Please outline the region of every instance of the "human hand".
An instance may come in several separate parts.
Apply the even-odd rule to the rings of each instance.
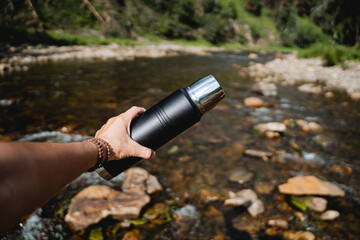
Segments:
[[[144,108],[134,106],[125,112],[115,117],[110,118],[107,123],[102,126],[101,129],[96,132],[95,137],[100,138],[104,140],[109,143],[112,149],[109,160],[114,160],[121,159],[133,156],[134,157],[140,157],[144,159],[149,159],[155,156],[155,152],[147,147],[142,146],[133,140],[130,136],[130,124],[132,120],[139,114],[145,112]]]

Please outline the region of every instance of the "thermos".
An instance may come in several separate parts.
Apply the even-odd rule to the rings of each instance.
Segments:
[[[215,78],[211,74],[197,81],[185,88],[177,90],[143,113],[133,119],[130,125],[130,134],[131,138],[140,144],[153,150],[157,149],[196,123],[201,119],[202,115],[214,107],[225,97],[225,93]],[[110,161],[105,163],[96,170],[99,175],[105,179],[110,180],[142,159],[135,156],[123,159]]]

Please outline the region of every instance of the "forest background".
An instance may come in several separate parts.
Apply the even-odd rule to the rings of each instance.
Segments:
[[[341,63],[348,59],[360,59],[359,41],[360,23],[360,1],[355,0],[178,0],[23,0],[2,0],[0,4],[0,45],[2,49],[8,46],[26,44],[39,45],[107,44],[112,42],[122,44],[140,44],[146,42],[173,41],[178,44],[195,45],[215,45],[233,48],[240,48],[286,50],[298,50],[300,57],[322,56],[328,65],[332,65]]]

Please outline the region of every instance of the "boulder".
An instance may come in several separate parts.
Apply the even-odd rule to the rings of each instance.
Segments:
[[[260,95],[267,96],[277,96],[277,88],[275,84],[273,83],[262,82],[258,82],[252,86],[251,91]]]
[[[337,186],[329,182],[320,180],[314,176],[299,176],[288,179],[287,183],[278,186],[279,191],[284,194],[301,195],[314,195],[335,196],[344,196],[345,192]]]
[[[254,128],[255,130],[260,132],[261,133],[265,133],[269,131],[272,132],[285,132],[286,130],[286,125],[284,123],[276,122],[269,122],[267,123],[263,123],[255,125]]]
[[[338,211],[334,210],[327,210],[327,211],[323,213],[320,215],[320,219],[324,221],[330,221],[335,219],[339,217],[340,215],[340,213]]]
[[[126,192],[126,193],[114,190],[106,186],[97,185],[86,188],[79,192],[71,201],[65,220],[69,225],[72,230],[76,231],[84,229],[91,225],[96,223],[109,216],[117,220],[129,219],[133,219],[138,217],[143,206],[150,202],[150,197],[143,192],[132,189]]]
[[[136,189],[139,191],[143,191],[149,193],[147,194],[152,194],[159,191],[162,191],[162,187],[158,181],[156,177],[150,174],[144,169],[136,167],[133,167],[125,171],[126,177],[122,185],[122,188],[126,190],[129,189]]]

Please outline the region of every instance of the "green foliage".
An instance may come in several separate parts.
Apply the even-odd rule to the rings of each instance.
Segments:
[[[102,232],[102,228],[100,227],[98,228],[92,229],[89,235],[88,239],[91,240],[103,240],[104,238]]]
[[[294,44],[302,48],[305,48],[310,46],[317,42],[324,42],[328,39],[327,38],[322,31],[320,27],[317,26],[307,18],[301,18],[299,22],[299,26],[296,28],[295,33]]]
[[[291,195],[290,198],[290,203],[297,208],[302,211],[304,211],[310,206],[311,202],[311,200],[309,196],[297,196]]]
[[[255,15],[256,16],[260,16],[261,14],[261,12],[263,5],[261,0],[247,0],[245,7],[246,11],[247,11]]]
[[[301,50],[297,53],[300,58],[319,57],[321,57],[324,61],[324,65],[329,66],[337,65],[341,65],[345,63],[346,60],[360,60],[360,49],[352,47],[348,47],[339,45],[328,45],[316,44],[311,47],[307,49]]]

